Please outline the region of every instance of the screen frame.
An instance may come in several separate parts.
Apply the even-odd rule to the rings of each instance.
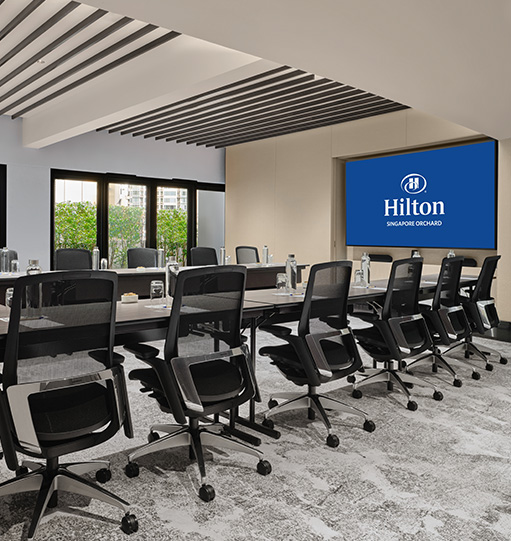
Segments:
[[[348,203],[347,194],[347,184],[348,182],[345,165],[350,162],[357,162],[380,158],[405,155],[435,150],[459,147],[467,147],[474,144],[489,142],[494,142],[494,229],[493,248],[465,247],[452,246],[453,249],[466,250],[475,250],[494,251],[497,249],[498,223],[498,168],[499,146],[498,141],[492,138],[484,137],[479,137],[475,139],[457,141],[444,144],[431,145],[404,149],[381,153],[383,152],[360,156],[355,156],[343,159],[344,165],[344,219],[345,245],[348,247],[359,248],[363,247],[372,248],[410,248],[433,249],[446,249],[442,246],[429,246],[382,244],[348,244],[347,239],[347,232],[348,228],[347,217],[347,207]]]

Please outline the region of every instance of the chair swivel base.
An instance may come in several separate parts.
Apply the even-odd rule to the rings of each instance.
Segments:
[[[433,387],[433,398],[438,401],[443,400],[443,394],[434,386],[427,383],[421,379],[401,371],[386,368],[380,369],[375,369],[365,368],[361,374],[364,379],[353,383],[352,397],[357,398],[362,398],[362,391],[358,388],[371,384],[381,382],[386,382],[388,391],[393,391],[395,387],[406,395],[408,399],[407,408],[412,411],[418,410],[418,403],[411,399],[411,395],[409,388],[415,385]]]
[[[462,387],[462,380],[457,375],[453,368],[450,365],[443,357],[439,349],[435,347],[433,351],[408,363],[406,367],[406,373],[417,367],[427,364],[431,365],[433,373],[436,373],[440,367],[450,373],[453,377],[453,386],[458,387]]]
[[[0,496],[32,491],[38,491],[36,504],[27,537],[32,540],[36,532],[42,517],[46,509],[56,507],[59,490],[82,495],[88,498],[93,498],[117,507],[124,511],[125,515],[122,520],[121,529],[128,534],[138,531],[138,523],[135,516],[129,513],[129,503],[119,497],[79,475],[93,471],[102,466],[95,476],[101,482],[106,482],[110,477],[109,463],[104,461],[98,461],[86,463],[59,464],[56,459],[49,459],[45,465],[31,461],[24,461],[22,466],[17,472],[17,477],[0,484]]]
[[[491,348],[484,346],[478,346],[470,340],[459,343],[443,351],[443,355],[449,356],[458,350],[460,350],[464,353],[464,357],[467,361],[479,359],[485,363],[485,369],[488,371],[492,371],[494,367],[491,361],[498,361],[502,364],[507,364],[508,360],[497,351]],[[479,377],[474,377],[474,373],[477,373],[475,369],[469,361],[464,364],[469,364],[473,371],[472,377],[475,379],[479,379]],[[463,360],[454,357],[453,360],[460,362],[465,362]]]
[[[332,433],[332,426],[325,410],[332,410],[360,417],[364,419],[363,429],[369,432],[375,431],[375,426],[374,422],[368,419],[366,413],[359,409],[322,394],[318,394],[316,387],[309,386],[308,394],[298,393],[276,393],[271,395],[268,405],[270,408],[264,415],[263,425],[267,425],[270,423],[269,418],[274,415],[281,412],[302,409],[307,409],[308,413],[309,419],[313,420],[317,414],[327,429],[328,433],[326,443],[331,447],[337,447],[339,444],[339,439],[336,435]],[[285,401],[279,404],[276,399],[283,399]]]
[[[125,472],[128,477],[136,477],[139,473],[139,467],[136,460],[141,457],[158,451],[181,447],[189,447],[191,457],[197,460],[201,478],[201,486],[199,490],[199,497],[206,502],[215,499],[215,492],[213,487],[207,483],[203,447],[224,448],[244,453],[258,458],[257,471],[262,475],[268,475],[271,471],[271,464],[262,458],[263,453],[244,443],[235,440],[223,433],[224,425],[220,423],[214,423],[200,426],[197,419],[191,419],[190,425],[158,424],[151,426],[148,438],[149,443],[132,453],[128,457],[128,463],[125,468]],[[167,433],[161,438],[159,432]]]

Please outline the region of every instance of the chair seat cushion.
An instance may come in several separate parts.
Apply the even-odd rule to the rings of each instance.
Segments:
[[[35,428],[38,438],[42,441],[53,441],[66,440],[82,436],[107,425],[110,421],[112,408],[107,387],[100,383],[94,383],[35,394],[28,398]]]

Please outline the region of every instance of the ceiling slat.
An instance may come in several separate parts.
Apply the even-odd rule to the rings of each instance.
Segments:
[[[229,118],[224,122],[219,122],[208,127],[203,125],[200,131],[181,130],[173,134],[169,133],[167,137],[159,137],[164,138],[168,141],[181,139],[185,136],[187,140],[194,140],[202,134],[202,136],[214,137],[216,133],[226,130],[235,132],[249,128],[255,125],[262,126],[273,123],[279,123],[290,120],[292,121],[316,111],[329,111],[336,112],[340,110],[346,110],[355,106],[364,105],[383,100],[383,98],[372,95],[363,94],[359,93],[349,97],[332,95],[328,100],[317,101],[313,103],[302,100],[290,106],[282,103],[282,108],[272,108],[272,110],[256,117],[247,115],[237,115],[236,121]]]
[[[4,65],[8,61],[43,34],[62,19],[68,14],[81,5],[77,2],[72,1],[65,6],[41,25],[29,35],[14,47],[0,59],[0,67]]]
[[[46,0],[32,0],[29,5],[28,5],[16,16],[0,31],[0,41],[4,38],[22,22],[34,11]]]
[[[13,70],[0,81],[0,87],[8,82],[21,73],[33,64],[54,50],[60,45],[92,24],[108,12],[104,10],[96,10],[96,11],[77,24],[72,28],[60,36],[47,46],[42,49],[25,62]]]
[[[315,129],[321,127],[364,118],[371,116],[376,116],[380,114],[384,114],[408,108],[406,106],[398,103],[394,103],[377,111],[374,111],[370,114],[364,113],[360,113],[347,116],[343,115],[333,115],[327,120],[321,122],[315,121],[301,125],[298,129],[294,128],[284,129],[277,127],[273,130],[269,130],[256,134],[251,134],[250,136],[230,139],[227,136],[223,139],[218,139],[205,144],[206,147],[213,147],[221,148],[233,145],[287,134],[310,129]]]
[[[46,97],[20,111],[11,116],[14,119],[38,107],[75,88],[111,70],[147,52],[152,49],[161,45],[179,36],[179,33],[172,31],[162,36],[122,57],[99,69],[74,82]]]
[[[1,96],[0,97],[0,103],[1,103],[27,86],[31,84],[40,78],[61,66],[65,62],[106,38],[116,31],[133,21],[133,19],[126,17],[124,17],[111,25],[88,40],[81,44],[38,72],[22,82]],[[12,108],[11,106],[1,109],[0,114],[4,114]]]
[[[316,117],[320,118],[325,117],[330,115],[349,114],[360,111],[367,111],[376,106],[384,105],[388,103],[394,103],[377,96],[372,95],[357,99],[357,101],[346,104],[340,102],[325,105],[317,104],[311,107],[305,107],[281,114],[268,115],[260,121],[242,124],[235,127],[221,127],[217,130],[211,131],[200,136],[172,137],[173,140],[183,140],[198,143],[207,139],[211,140],[228,132],[233,137],[240,135],[242,136],[255,130],[260,130],[271,129],[275,126],[284,127],[289,124],[297,124],[301,122],[307,122]]]
[[[253,90],[260,89],[278,82],[294,78],[304,74],[303,70],[294,70],[294,71],[271,78],[272,79],[257,82],[244,87],[242,91],[247,92]],[[241,90],[237,89],[203,99],[191,105],[191,107],[197,107],[219,100],[219,99],[238,94]],[[191,108],[188,106],[183,106],[166,112],[157,114],[145,120],[146,121],[160,120],[167,117],[183,111],[187,112]],[[116,129],[111,129],[110,132],[119,131]],[[310,78],[315,76],[305,75]]]
[[[187,110],[183,113],[176,115],[171,118],[171,122],[162,123],[161,121],[154,125],[154,127],[147,130],[142,130],[146,133],[157,131],[164,127],[178,125],[182,124],[183,120],[186,122],[206,117],[217,111],[219,105],[223,105],[223,101],[218,104],[202,107],[198,109]],[[305,76],[278,84],[262,88],[249,94],[243,94],[232,99],[233,104],[247,96],[258,96],[261,101],[272,96],[274,91],[278,91],[284,89],[291,91],[295,84],[300,85],[303,83],[313,82],[314,75],[305,75]],[[230,110],[232,107],[222,108],[222,111]],[[138,135],[143,132],[139,131],[132,135]],[[234,107],[240,107],[242,104]],[[123,134],[127,132],[120,132]]]
[[[185,103],[189,103],[206,96],[248,83],[261,78],[271,76],[285,70],[290,69],[286,66],[280,66],[280,67],[231,83],[225,85],[185,99],[176,102],[170,105],[166,105],[131,117],[127,119],[120,121],[98,128],[97,131],[106,130],[119,131],[111,129],[114,128],[119,127],[119,129],[128,128],[136,124],[138,119],[172,108]]]

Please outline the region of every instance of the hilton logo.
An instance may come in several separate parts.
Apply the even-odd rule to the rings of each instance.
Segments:
[[[435,201],[431,202],[425,201],[421,202],[415,199],[407,198],[403,198],[388,200],[390,199],[384,199],[384,216],[415,216],[444,215],[445,213],[444,201]],[[416,195],[425,191],[427,184],[426,178],[416,172],[405,176],[401,181],[401,189],[411,195]]]
[[[413,195],[418,194],[422,192],[426,189],[427,183],[426,178],[419,174],[414,173],[406,176],[402,179],[401,184],[401,188],[406,192]]]

